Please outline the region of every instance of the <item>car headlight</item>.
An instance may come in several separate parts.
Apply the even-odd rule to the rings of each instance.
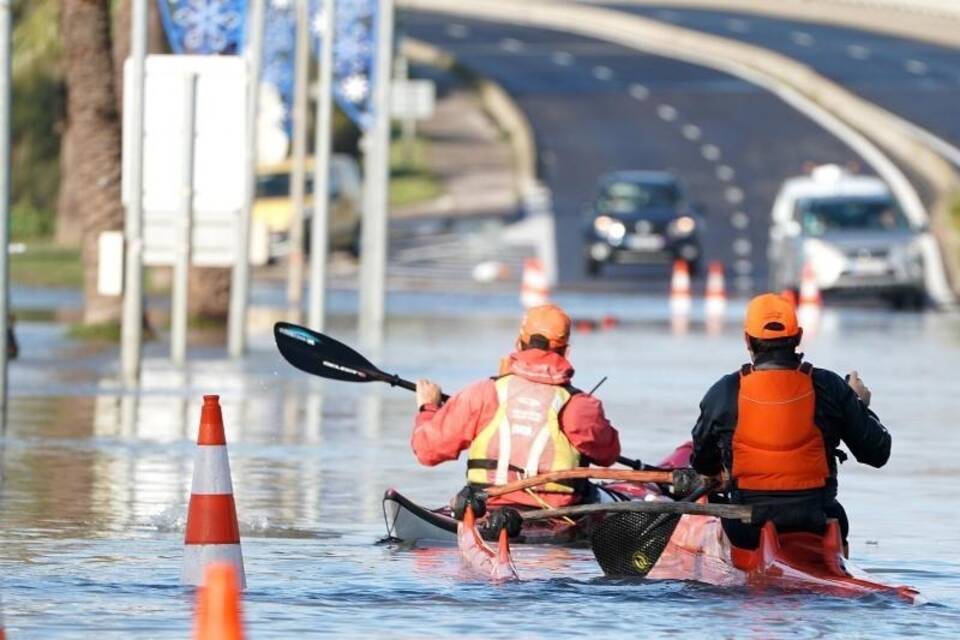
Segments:
[[[618,241],[624,238],[626,231],[625,225],[621,222],[617,221],[613,221],[610,225],[607,233],[609,240]]]
[[[614,221],[611,217],[604,215],[596,217],[593,223],[594,228],[596,232],[602,235],[607,233],[610,227]]]
[[[839,278],[846,266],[846,256],[837,248],[819,239],[809,238],[804,241],[803,252],[806,262],[812,265],[819,287],[824,288],[833,285]]]
[[[696,220],[690,216],[682,216],[672,221],[668,228],[668,233],[673,236],[683,236],[690,235],[696,228]]]

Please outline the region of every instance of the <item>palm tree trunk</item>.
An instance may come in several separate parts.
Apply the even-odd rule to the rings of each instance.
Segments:
[[[84,323],[117,322],[121,316],[121,298],[100,296],[97,291],[98,261],[98,238],[103,231],[123,229],[120,182],[121,162],[121,132],[116,99],[110,30],[111,20],[109,0],[61,0],[61,36],[67,93],[67,121],[74,153],[64,153],[63,158],[67,163],[64,173],[76,188],[71,199],[75,211],[83,223],[82,255],[84,267]]]

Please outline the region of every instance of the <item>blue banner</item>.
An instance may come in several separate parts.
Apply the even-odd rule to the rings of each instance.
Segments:
[[[243,48],[247,0],[158,0],[158,6],[162,22],[172,51],[179,54],[235,54],[241,52]]]
[[[334,98],[343,111],[363,130],[369,129],[373,121],[371,96],[373,84],[376,80],[377,14],[378,0],[336,0],[336,9],[333,81]]]
[[[283,119],[283,126],[288,136],[292,129],[292,108],[295,79],[296,49],[296,11],[295,0],[267,0],[265,13],[263,65],[261,79],[276,89],[284,110]]]

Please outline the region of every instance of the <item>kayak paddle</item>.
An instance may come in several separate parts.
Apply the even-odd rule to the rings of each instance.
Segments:
[[[280,353],[290,364],[304,372],[328,379],[352,382],[382,382],[412,391],[416,391],[416,384],[395,374],[388,374],[382,371],[354,349],[328,336],[299,325],[279,321],[274,327],[274,335]],[[450,397],[444,393],[440,400],[445,401]]]
[[[620,576],[643,577],[649,573],[665,550],[683,514],[708,515],[751,522],[753,515],[752,506],[721,504],[701,504],[697,502],[702,497],[716,490],[720,484],[715,481],[710,481],[678,502],[635,503],[631,502],[595,506],[610,506],[640,504],[664,505],[660,510],[640,508],[622,507],[609,510],[618,512],[605,519],[591,538],[591,548],[598,563],[606,576]]]

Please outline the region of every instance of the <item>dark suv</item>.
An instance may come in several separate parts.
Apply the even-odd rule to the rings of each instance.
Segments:
[[[586,212],[584,226],[585,267],[589,275],[597,277],[606,263],[635,263],[668,262],[678,259],[687,261],[691,274],[698,272],[702,253],[700,235],[703,224],[702,217],[687,203],[683,191],[676,178],[671,173],[651,171],[619,171],[606,174],[600,179],[597,196]]]

